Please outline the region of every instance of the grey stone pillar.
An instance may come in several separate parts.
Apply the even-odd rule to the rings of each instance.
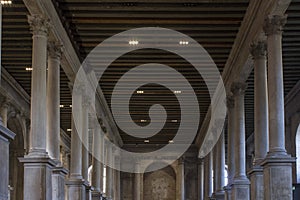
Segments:
[[[48,47],[48,67],[47,90],[47,149],[50,157],[56,162],[56,166],[53,170],[52,179],[52,196],[53,200],[65,200],[65,192],[64,188],[65,184],[65,176],[67,175],[67,171],[62,167],[60,160],[60,112],[59,108],[60,102],[60,62],[62,51],[61,45],[57,44],[53,42],[49,42]]]
[[[134,193],[133,196],[133,200],[141,200],[141,174],[139,173],[135,173],[134,176],[133,192]],[[139,161],[136,161],[136,172],[140,171],[139,168],[140,168],[140,164]]]
[[[217,161],[216,168],[216,172],[217,176],[215,176],[216,181],[215,190],[215,199],[218,200],[224,200],[224,196],[225,192],[224,192],[223,188],[225,185],[225,178],[224,174],[225,166],[225,149],[224,136],[224,132],[222,132],[218,141],[216,145],[216,154],[215,156]]]
[[[267,79],[266,56],[266,45],[264,41],[260,41],[251,47],[251,53],[253,57],[254,61],[255,87],[255,118],[254,145],[255,155],[253,163],[253,167],[249,173],[250,177],[251,185],[251,200],[263,200],[264,198],[263,169],[261,165],[267,154],[268,148],[268,107],[267,84]]]
[[[115,155],[115,161],[114,178],[114,193],[113,197],[114,195],[114,200],[121,200],[121,196],[120,179],[120,171],[118,170],[120,165],[120,156],[117,152]]]
[[[19,160],[24,163],[24,199],[37,200],[43,199],[44,200],[52,200],[52,169],[55,164],[49,157],[46,148],[46,114],[45,110],[46,100],[46,81],[47,43],[49,27],[49,21],[38,15],[34,15],[32,16],[28,16],[28,21],[33,35],[32,56],[32,66],[31,101],[31,130],[29,136],[29,154]]]
[[[205,200],[209,200],[211,198],[212,192],[212,152],[210,152],[204,159],[204,198]]]
[[[234,114],[234,99],[232,96],[228,95],[226,104],[227,102],[228,124],[227,129],[228,133],[227,148],[227,155],[228,175],[228,182],[227,186],[224,187],[225,193],[225,198],[226,200],[230,200],[232,198],[231,195],[232,193],[231,188],[233,181],[233,180],[235,173],[235,162],[234,139],[235,141],[234,128],[235,123]]]
[[[180,200],[184,200],[185,198],[185,176],[184,161],[184,157],[182,157],[178,159],[178,164],[177,168],[178,172],[178,187],[179,185],[178,192],[178,197]]]
[[[70,176],[66,183],[67,187],[67,199],[70,200],[85,200],[86,198],[85,186],[85,182],[82,176],[82,145],[81,140],[79,136],[82,135],[82,130],[77,130],[76,126],[72,115],[71,127],[72,125],[71,146],[71,157],[70,172]],[[82,101],[83,97],[82,96],[83,88],[73,88],[73,94],[72,98],[76,99],[78,105],[82,105]],[[80,110],[80,108],[76,114],[82,114]]]
[[[198,200],[204,200],[204,164],[203,159],[198,159]]]
[[[106,166],[106,198],[110,200],[113,198],[113,171],[111,167],[107,165]],[[110,146],[108,141],[107,141],[105,146],[106,150],[106,155],[107,163],[112,164],[112,152],[113,150],[111,146]]]
[[[247,84],[239,82],[234,82],[231,88],[234,96],[235,102],[234,100],[235,106],[235,127],[234,131],[235,139],[234,147],[235,153],[235,173],[232,186],[232,199],[237,200],[250,200],[250,182],[246,175],[246,157],[245,149],[246,145],[245,136],[245,127],[244,104],[244,97],[245,91],[247,87]]]
[[[96,122],[94,126],[93,143],[93,157],[92,180],[92,185],[94,188],[94,190],[92,192],[92,199],[95,200],[100,200],[102,196],[101,193],[101,184],[100,182],[102,177],[101,176],[101,165],[100,167],[101,159],[101,150],[101,136],[100,127],[98,124],[98,122]]]
[[[0,150],[1,154],[0,165],[0,199],[6,200],[10,199],[8,198],[9,194],[9,187],[8,189],[9,181],[9,144],[12,139],[14,139],[15,135],[15,134],[5,127],[3,125],[1,121],[0,123]]]
[[[1,106],[1,114],[2,122],[3,126],[7,128],[7,121],[8,113],[9,105],[10,105],[8,100],[6,99],[5,99]]]
[[[290,157],[286,152],[285,145],[285,133],[284,126],[285,128],[284,115],[284,96],[283,75],[282,52],[282,28],[286,22],[287,16],[270,15],[265,21],[264,30],[267,36],[268,56],[268,79],[269,111],[269,151],[266,159],[262,164],[264,167],[264,182],[265,200],[277,199],[284,200],[288,200],[292,199],[292,164],[295,160]]]

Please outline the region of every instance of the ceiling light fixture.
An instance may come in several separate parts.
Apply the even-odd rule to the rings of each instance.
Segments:
[[[175,143],[174,142],[173,140],[169,140],[170,145],[171,143]]]
[[[174,91],[174,94],[181,94],[183,92],[179,91]]]
[[[178,122],[178,120],[171,120],[171,122]]]
[[[63,108],[64,106],[65,105],[60,105],[60,108]]]
[[[149,143],[151,141],[147,140],[144,140],[145,143]]]
[[[190,43],[187,41],[180,41],[179,44],[182,45],[188,45]]]
[[[73,130],[71,129],[67,129],[68,132],[71,132]]]
[[[30,67],[26,67],[25,70],[28,71],[32,71],[34,69]]]
[[[139,120],[142,122],[147,122],[147,120]]]
[[[142,94],[145,92],[141,90],[140,90],[135,93]]]
[[[135,40],[130,40],[129,43],[129,45],[138,45],[139,43],[139,41]]]
[[[12,3],[12,1],[10,0],[2,0],[0,1],[2,5],[11,5]]]

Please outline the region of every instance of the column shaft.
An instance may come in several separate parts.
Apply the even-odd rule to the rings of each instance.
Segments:
[[[203,159],[199,159],[198,168],[198,195],[199,193],[198,198],[200,200],[204,200],[204,166]]]
[[[89,128],[88,119],[88,114],[89,102],[88,98],[84,96],[83,98],[82,117],[82,175],[84,180],[87,181],[88,181],[88,177],[89,159],[89,154],[88,150],[89,146],[89,139],[88,126]]]
[[[39,155],[43,156],[47,155],[46,148],[46,114],[45,110],[46,100],[46,84],[47,76],[46,78],[47,62],[47,42],[48,38],[49,22],[38,15],[28,17],[31,29],[33,34],[32,57],[32,67],[31,100],[31,120],[30,145],[29,154]]]
[[[225,185],[225,178],[224,174],[225,166],[225,151],[224,136],[224,132],[222,132],[218,141],[217,146],[217,152],[216,150],[217,155],[216,156],[218,161],[217,164],[216,171],[217,169],[217,173],[216,180],[217,178],[216,184],[215,195],[217,200],[224,199],[224,192],[223,188]]]
[[[232,86],[232,92],[234,96],[235,102],[234,100],[235,108],[235,131],[234,129],[235,137],[235,141],[234,145],[235,153],[235,174],[233,182],[233,189],[232,194],[233,199],[237,200],[248,200],[250,197],[249,185],[250,183],[246,175],[246,167],[245,138],[245,127],[244,104],[244,94],[247,87],[246,83],[235,82]]]
[[[52,42],[48,44],[48,62],[47,95],[47,149],[49,154],[51,158],[59,162],[60,154],[60,150],[59,146],[60,142],[60,66],[61,50],[61,46]]]
[[[204,198],[205,200],[209,200],[212,194],[212,153],[209,153],[204,159]]]
[[[112,168],[109,165],[111,165],[112,163],[112,147],[110,145],[106,145],[106,155],[107,163],[106,168],[106,196],[108,199],[112,199],[113,194],[112,190],[113,191],[112,187],[113,185],[113,175]]]

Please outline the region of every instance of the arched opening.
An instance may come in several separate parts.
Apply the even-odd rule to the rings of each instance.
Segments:
[[[153,172],[149,172],[144,174],[143,179],[144,190],[143,192],[144,200],[150,200],[154,199],[165,200],[175,200],[176,198],[176,174],[172,167],[168,166],[164,168]]]
[[[300,183],[300,124],[299,124],[297,129],[296,136],[296,158],[297,156],[296,165],[297,179],[297,183]]]
[[[10,144],[9,153],[9,159],[10,157],[9,164],[9,177],[10,195],[10,199],[13,200],[18,200],[23,199],[24,174],[24,169],[23,165],[20,161],[19,163],[18,157],[23,157],[25,152],[24,147],[24,139],[23,134],[22,127],[19,121],[16,117],[13,117],[9,119],[7,123],[7,127],[16,134],[15,138],[14,139]]]

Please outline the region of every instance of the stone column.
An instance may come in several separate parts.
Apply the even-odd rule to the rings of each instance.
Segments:
[[[141,177],[140,179],[141,174],[139,173],[135,173],[134,176],[133,192],[134,193],[133,198],[134,196],[133,200],[141,200]],[[140,165],[139,161],[136,161],[136,172],[140,171],[139,170]]]
[[[102,196],[101,193],[101,186],[100,181],[102,177],[101,176],[101,168],[100,164],[101,160],[101,151],[101,136],[100,127],[97,123],[99,122],[96,122],[94,126],[93,143],[93,157],[92,180],[92,185],[94,188],[94,190],[92,192],[92,199],[95,200],[100,200]]]
[[[89,112],[90,100],[88,96],[84,95],[83,94],[82,111],[82,156],[82,175],[85,182],[86,192],[86,199],[89,200],[89,199],[91,196],[91,187],[89,181],[88,183],[88,178],[89,158],[89,117]]]
[[[267,154],[268,148],[268,107],[267,84],[267,79],[266,56],[266,45],[264,41],[260,41],[251,47],[251,53],[253,57],[254,61],[255,87],[255,99],[254,97],[255,105],[255,122],[254,141],[255,151],[254,156],[253,167],[249,174],[251,182],[251,200],[263,200],[264,198],[263,167],[262,169],[261,163],[265,158]]]
[[[46,87],[47,45],[49,26],[50,28],[49,21],[38,15],[28,16],[29,24],[33,35],[32,56],[32,67],[31,100],[31,130],[29,136],[29,153],[24,158],[20,158],[20,162],[24,162],[24,199],[37,200],[43,199],[44,200],[52,200],[52,173],[51,171],[55,163],[50,159],[46,150],[46,114],[45,110],[46,100]]]
[[[223,131],[216,145],[216,153],[215,157],[217,158],[216,172],[217,176],[215,176],[216,181],[215,190],[215,199],[218,200],[224,200],[224,193],[225,193],[223,189],[225,181],[224,171],[225,169],[225,148],[224,137],[224,133]]]
[[[1,114],[2,122],[3,126],[7,128],[7,120],[8,114],[9,104],[9,100],[5,99],[3,103],[2,102],[1,110]]]
[[[287,16],[269,15],[265,21],[264,30],[267,36],[268,64],[268,74],[269,118],[269,151],[266,159],[262,164],[264,167],[264,187],[265,195],[264,199],[267,200],[275,199],[288,200],[292,199],[292,164],[295,160],[290,157],[286,152],[285,145],[285,133],[284,126],[285,128],[284,113],[284,96],[283,75],[282,52],[282,29],[287,20]]]
[[[112,189],[113,183],[113,172],[111,167],[107,165],[106,166],[106,198],[109,200],[111,200],[113,197],[113,187]],[[106,154],[107,164],[112,164],[112,147],[110,146],[108,141],[107,141],[105,146],[106,148]]]
[[[184,157],[182,157],[178,159],[178,164],[177,168],[178,172],[178,183],[179,187],[178,194],[178,198],[181,200],[185,200],[185,177],[184,172],[185,174],[184,165]]]
[[[121,196],[120,179],[120,171],[118,170],[120,165],[120,157],[118,153],[116,153],[115,160],[114,178],[114,200],[121,200]]]
[[[234,131],[235,139],[234,147],[235,153],[235,173],[233,181],[232,190],[232,199],[237,200],[250,200],[250,183],[246,175],[246,162],[245,143],[246,145],[245,136],[245,127],[244,104],[244,96],[247,85],[246,83],[234,82],[231,88],[234,96],[235,110],[235,127]]]
[[[9,181],[9,145],[10,141],[14,139],[15,135],[15,134],[5,127],[3,126],[1,122],[0,123],[0,150],[1,154],[0,165],[0,199],[7,200],[9,199],[9,187],[8,189]]]
[[[232,96],[228,95],[227,100],[227,112],[228,116],[227,118],[228,124],[227,128],[228,134],[227,132],[228,137],[227,146],[227,155],[228,175],[228,182],[227,186],[224,187],[225,193],[225,198],[226,200],[230,200],[232,198],[231,195],[232,194],[231,187],[233,182],[233,178],[235,173],[235,165],[234,160],[235,156],[234,145],[235,136],[234,135],[234,127],[235,123],[234,114],[234,99]]]
[[[215,199],[216,186],[219,184],[217,183],[219,174],[217,172],[218,163],[219,159],[218,161],[217,148],[217,142],[216,144],[212,150],[213,158],[212,165],[213,163],[212,167],[213,175],[213,185],[211,199]]]
[[[74,117],[72,116],[71,126],[72,130],[71,139],[71,157],[70,172],[70,176],[66,183],[67,187],[67,199],[72,200],[86,200],[85,184],[84,180],[82,176],[82,143],[80,137],[81,134],[82,136],[82,130],[78,129],[78,131],[76,125],[75,127]],[[78,115],[82,115],[82,111],[80,106],[79,105],[82,105],[82,92],[83,88],[78,87],[80,88],[73,88],[73,94],[72,98],[76,99],[76,101],[79,107],[76,114]],[[74,112],[72,115],[75,114]]]
[[[204,198],[205,200],[209,200],[211,198],[212,192],[212,152],[210,152],[204,159]]]
[[[198,200],[204,200],[204,164],[203,159],[199,159],[198,162]]]

